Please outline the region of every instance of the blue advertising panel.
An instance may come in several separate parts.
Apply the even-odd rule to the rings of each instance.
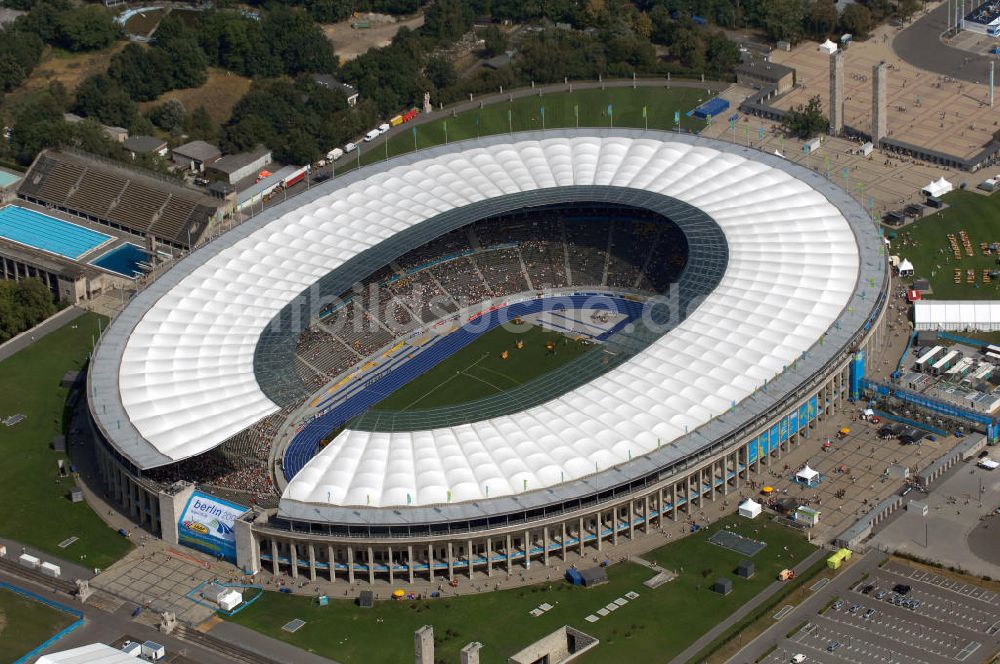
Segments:
[[[770,430],[768,452],[775,450],[778,446],[779,436],[779,425],[775,424]]]
[[[789,435],[792,436],[798,431],[798,420],[799,414],[797,410],[793,410],[790,414],[788,418],[789,424]]]
[[[810,422],[816,417],[818,413],[817,408],[817,398],[818,397],[814,396],[809,399],[808,406],[808,415]]]
[[[803,429],[808,426],[809,419],[808,407],[806,403],[803,403],[799,409],[799,420],[800,424]]]
[[[181,544],[232,562],[236,563],[236,540],[234,523],[239,516],[246,512],[248,508],[216,498],[207,494],[195,491],[192,495],[181,514],[178,524],[179,540]]]
[[[758,456],[758,441],[756,437],[748,443],[747,448],[747,464],[754,462]]]
[[[789,422],[787,416],[779,422],[780,431],[779,436],[779,441],[783,442],[787,441],[789,433]]]

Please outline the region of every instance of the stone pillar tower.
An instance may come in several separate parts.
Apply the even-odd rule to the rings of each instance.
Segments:
[[[844,110],[844,70],[843,51],[837,49],[830,57],[830,98],[829,119],[830,123],[829,132],[831,136],[838,136],[843,132],[844,120],[843,114]]]
[[[415,664],[434,664],[434,643],[433,626],[429,625],[425,625],[414,632]]]
[[[480,651],[482,647],[482,644],[478,642],[471,642],[464,647],[460,652],[460,664],[480,664]]]
[[[888,71],[885,61],[873,66],[872,117],[872,141],[875,147],[879,147],[881,140],[887,136],[887,81]]]

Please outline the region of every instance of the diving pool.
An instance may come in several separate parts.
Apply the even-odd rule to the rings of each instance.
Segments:
[[[69,258],[75,259],[112,239],[111,236],[31,210],[14,205],[0,207],[0,236],[17,243]]]
[[[103,254],[89,263],[112,272],[131,278],[144,274],[146,270],[139,265],[149,263],[148,255],[139,246],[129,243],[125,243]]]

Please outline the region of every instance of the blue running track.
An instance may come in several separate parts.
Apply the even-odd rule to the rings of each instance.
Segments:
[[[289,482],[317,452],[319,442],[330,432],[362,413],[393,392],[424,373],[469,344],[483,334],[514,318],[557,309],[576,309],[586,304],[601,309],[600,302],[611,304],[618,313],[626,314],[627,318],[620,321],[613,329],[595,338],[604,340],[641,315],[644,303],[602,294],[552,297],[528,301],[486,313],[472,325],[464,327],[442,337],[408,361],[393,361],[381,368],[367,381],[359,381],[355,387],[349,389],[353,392],[337,406],[308,423],[295,437],[286,449],[283,459],[283,474]],[[328,401],[344,397],[342,392],[318,405],[321,410]]]

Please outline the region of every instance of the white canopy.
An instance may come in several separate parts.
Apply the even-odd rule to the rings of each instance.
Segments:
[[[914,266],[909,260],[904,258],[901,261],[898,268],[901,275],[905,275],[904,273],[912,274],[914,270]]]
[[[739,505],[738,510],[739,515],[751,519],[755,518],[762,512],[762,506],[751,498]]]
[[[824,43],[819,46],[820,51],[826,54],[832,54],[838,50],[838,45],[834,42],[828,39]]]
[[[71,649],[47,654],[37,660],[37,664],[134,664],[137,659],[113,647],[99,643],[95,643]]]
[[[814,479],[819,475],[818,471],[811,469],[807,464],[804,468],[796,473],[796,478],[802,480],[806,482],[810,482]]]
[[[953,185],[943,177],[940,177],[937,181],[933,181],[928,185],[922,189],[923,193],[929,196],[937,197],[947,193],[953,190]]]
[[[914,322],[916,330],[962,331],[966,330],[989,331],[1000,331],[1000,300],[920,300],[914,303]]]
[[[870,417],[874,415],[874,410],[870,408],[864,410],[864,415],[868,417]]]
[[[571,138],[512,138],[509,143],[461,144],[412,165],[399,166],[346,185],[327,188],[268,223],[208,257],[188,275],[171,271],[176,283],[137,320],[123,348],[103,343],[96,354],[94,375],[117,375],[118,390],[99,391],[92,406],[96,418],[104,418],[101,399],[118,397],[138,435],[112,439],[139,467],[153,467],[199,454],[279,409],[258,386],[253,363],[258,339],[282,308],[325,274],[373,246],[442,213],[494,197],[558,186],[602,185],[672,196],[709,214],[725,233],[729,255],[725,279],[685,320],[625,364],[560,397],[522,412],[441,429],[386,433],[347,429],[308,463],[286,488],[281,504],[397,506],[469,501],[549,487],[617,465],[685,435],[743,400],[815,344],[850,301],[859,270],[859,250],[850,225],[838,209],[805,181],[764,163],[702,145],[658,138],[583,135]],[[107,417],[102,426],[110,433],[125,425]]]

